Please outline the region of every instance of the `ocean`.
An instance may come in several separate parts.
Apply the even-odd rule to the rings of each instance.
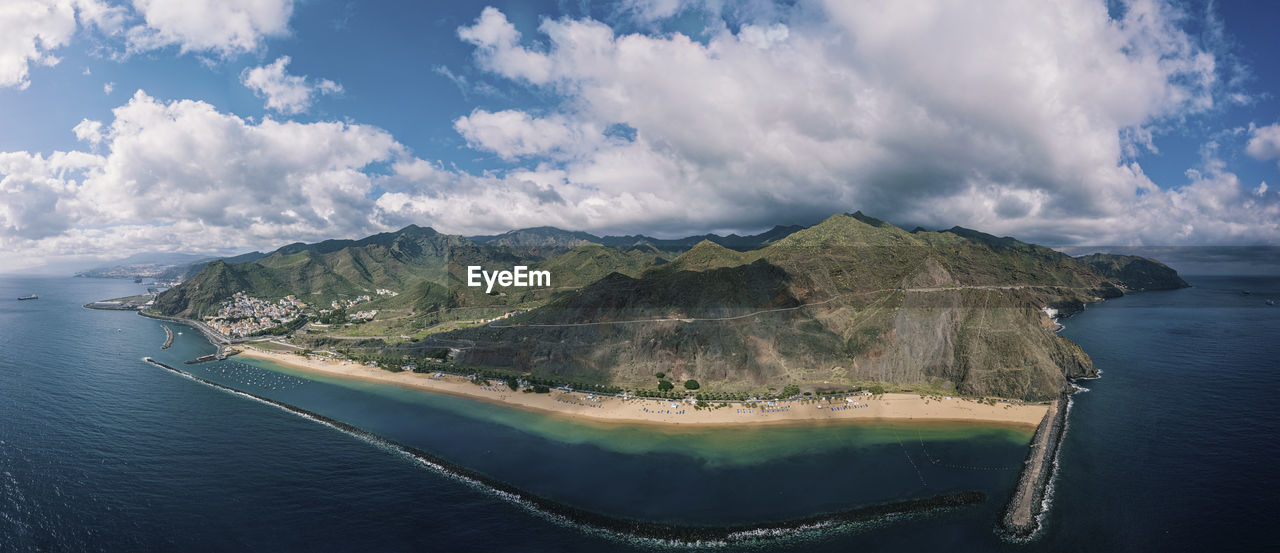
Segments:
[[[858,424],[706,430],[602,425],[549,417],[452,397],[304,374],[263,362],[235,360],[183,365],[214,348],[193,329],[170,324],[180,334],[166,351],[161,323],[129,312],[83,310],[88,301],[139,293],[142,287],[125,280],[0,277],[0,551],[664,551],[689,547],[620,537],[579,527],[418,463],[393,446],[354,435],[263,402],[187,379],[141,361],[145,355],[225,386],[321,414],[565,505],[618,517],[698,525],[748,525],[952,492],[977,491],[987,495],[978,505],[806,532],[786,538],[718,547],[728,551],[1078,551],[1263,550],[1276,539],[1266,522],[1277,505],[1280,407],[1280,307],[1265,306],[1264,298],[1280,298],[1280,277],[1188,277],[1193,289],[1135,294],[1098,304],[1065,321],[1064,335],[1081,344],[1104,374],[1075,396],[1043,532],[1032,543],[1010,543],[998,536],[994,526],[1026,454],[1029,429],[950,424]],[[37,301],[15,301],[30,292],[41,295]]]

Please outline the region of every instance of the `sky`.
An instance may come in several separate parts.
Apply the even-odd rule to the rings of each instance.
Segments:
[[[595,233],[671,237],[710,232],[758,232],[779,224],[814,224],[833,214],[858,210],[907,228],[963,226],[1062,248],[1102,244],[1150,247],[1280,245],[1280,65],[1274,63],[1280,8],[1264,3],[1184,1],[1009,0],[924,2],[663,0],[512,2],[351,2],[336,0],[3,0],[0,4],[0,271],[24,270],[147,252],[238,253],[302,241],[358,237],[415,224],[464,235],[546,225]]]

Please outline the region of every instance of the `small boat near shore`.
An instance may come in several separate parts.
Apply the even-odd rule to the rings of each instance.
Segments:
[[[21,301],[26,300],[35,300],[39,297],[35,294],[30,294],[32,295],[18,297],[17,300]]]

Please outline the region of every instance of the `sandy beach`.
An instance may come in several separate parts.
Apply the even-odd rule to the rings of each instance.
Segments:
[[[775,402],[773,406],[761,403],[750,406],[737,404],[715,409],[696,409],[692,404],[671,400],[645,399],[624,399],[581,392],[568,393],[558,390],[545,394],[514,392],[496,379],[490,386],[479,386],[462,377],[445,374],[438,376],[432,373],[391,372],[348,361],[334,361],[245,347],[241,356],[265,360],[300,370],[340,377],[394,385],[427,392],[446,394],[555,415],[623,423],[697,425],[799,424],[864,420],[939,421],[964,421],[1037,426],[1049,410],[1049,405],[986,404],[958,397],[946,399],[924,398],[915,394],[888,394],[855,398],[851,400]]]

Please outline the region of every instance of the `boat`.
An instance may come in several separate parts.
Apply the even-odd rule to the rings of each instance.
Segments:
[[[1265,301],[1266,305],[1273,306],[1275,305],[1275,300],[1271,299],[1269,299]]]
[[[31,295],[16,298],[20,301],[25,300],[35,300],[39,297],[35,294],[31,294]]]
[[[137,277],[134,279],[134,283],[139,283],[139,284],[143,282],[143,280],[141,277]]]

